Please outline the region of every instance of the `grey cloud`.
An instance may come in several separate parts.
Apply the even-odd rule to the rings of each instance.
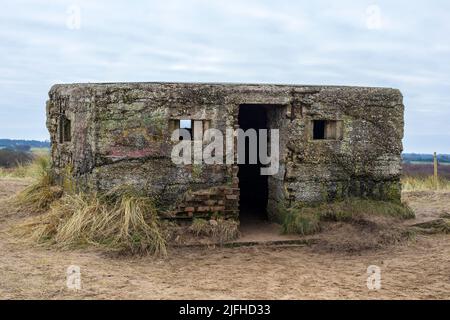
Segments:
[[[45,127],[44,110],[48,90],[52,84],[59,82],[144,81],[211,81],[362,85],[396,87],[403,91],[406,106],[405,151],[430,151],[430,145],[439,152],[450,152],[449,126],[448,122],[450,106],[450,3],[446,1],[322,1],[286,1],[192,0],[140,1],[126,2],[101,0],[97,1],[79,0],[75,1],[22,0],[6,3],[0,13],[0,43],[0,137],[18,137],[44,139],[48,137]],[[67,8],[72,4],[79,5],[81,12],[81,30],[66,29]],[[366,24],[368,5],[378,4],[381,14],[381,29],[369,30]],[[427,143],[429,136],[434,136],[433,144]],[[30,130],[23,131],[25,120]]]

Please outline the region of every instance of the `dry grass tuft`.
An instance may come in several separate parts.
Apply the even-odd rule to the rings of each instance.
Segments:
[[[450,222],[448,219],[444,219],[440,218],[442,219],[438,219],[414,225],[413,228],[416,231],[420,233],[431,234],[450,234]]]
[[[435,181],[433,176],[423,177],[404,176],[401,180],[402,186],[403,191],[420,191],[443,190],[450,190],[450,180],[443,177],[439,177],[437,183]]]
[[[218,219],[216,220],[194,219],[190,227],[189,226],[189,231],[197,237],[201,237],[202,236],[211,238],[221,244],[235,239],[239,237],[239,222],[234,220],[230,220]]]
[[[29,235],[31,239],[39,243],[52,244],[60,248],[70,248],[88,245],[94,245],[124,253],[139,254],[152,254],[162,256],[167,255],[166,240],[160,229],[159,219],[153,202],[147,197],[143,196],[129,188],[122,187],[120,191],[116,189],[105,195],[92,194],[90,195],[78,193],[65,195],[52,205],[49,212],[41,216],[32,218],[20,227],[24,234]]]
[[[27,177],[34,177],[34,182],[17,195],[12,201],[12,204],[16,207],[16,211],[25,211],[31,213],[38,213],[47,211],[53,202],[61,197],[63,192],[62,188],[54,185],[54,181],[50,166],[50,161],[48,157],[38,157],[33,163],[33,164],[27,167]]]

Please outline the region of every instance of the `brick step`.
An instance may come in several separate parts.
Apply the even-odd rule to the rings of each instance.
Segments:
[[[237,188],[226,186],[221,186],[208,189],[200,190],[187,193],[183,196],[181,202],[172,213],[173,216],[182,218],[183,217],[192,217],[210,215],[216,213],[224,216],[231,217],[237,216],[238,212],[239,198],[239,188]]]

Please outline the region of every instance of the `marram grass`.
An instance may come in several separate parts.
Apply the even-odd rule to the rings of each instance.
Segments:
[[[51,203],[60,198],[63,192],[62,188],[54,184],[54,180],[50,168],[50,162],[49,157],[39,157],[27,168],[27,176],[34,178],[34,181],[26,188],[22,191],[13,199],[12,203],[15,207],[17,211],[22,211],[30,213],[46,212],[50,207]]]
[[[50,244],[65,249],[89,245],[93,245],[125,253],[138,254],[152,254],[162,256],[167,254],[165,237],[160,229],[160,224],[154,204],[149,198],[131,191],[118,195],[112,195],[118,190],[113,190],[107,195],[74,193],[65,195],[51,205],[50,210],[44,215],[37,217],[33,217],[28,221],[20,226],[20,230],[34,241],[39,243]]]
[[[50,166],[49,157],[38,157],[28,170],[27,175],[34,177],[34,182],[17,195],[12,201],[17,211],[29,213],[41,213],[41,215],[29,217],[28,221],[18,227],[19,232],[37,243],[54,245],[61,248],[67,248],[88,245],[94,245],[134,254],[148,253],[162,256],[166,255],[166,241],[161,230],[156,208],[152,200],[127,186],[116,188],[105,194],[89,193],[78,192],[71,178],[72,168],[66,168],[61,186],[56,185]]]

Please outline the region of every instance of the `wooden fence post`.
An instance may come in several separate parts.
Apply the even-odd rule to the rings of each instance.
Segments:
[[[434,179],[435,189],[438,189],[438,167],[437,154],[438,153],[434,152]]]

